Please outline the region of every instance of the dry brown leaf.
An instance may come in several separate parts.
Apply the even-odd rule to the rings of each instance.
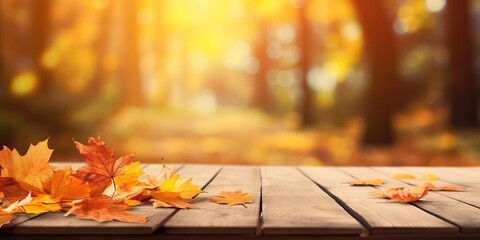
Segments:
[[[105,196],[97,196],[87,199],[85,199],[78,203],[75,203],[73,207],[64,215],[67,216],[71,214],[75,214],[77,218],[82,219],[91,219],[95,220],[99,222],[111,221],[116,220],[124,222],[129,222],[146,223],[146,219],[143,215],[133,214],[126,211],[131,207],[122,201],[114,201]]]
[[[130,164],[134,156],[133,154],[125,156],[115,159],[114,153],[111,148],[106,146],[104,141],[99,138],[89,138],[88,145],[84,145],[78,142],[75,142],[77,148],[84,157],[87,164],[76,171],[73,175],[89,182],[91,187],[91,195],[94,196],[101,195],[112,182],[113,178],[124,174],[124,171],[128,164]]]
[[[407,174],[403,173],[404,174],[395,174],[394,173],[393,178],[398,179],[416,179],[416,177],[415,176],[411,174]]]
[[[253,202],[253,198],[251,194],[247,193],[241,193],[243,192],[241,190],[233,191],[233,192],[227,191],[220,191],[222,192],[218,196],[209,198],[209,200],[218,203],[224,203],[228,205],[228,206],[239,205],[244,205],[245,207],[244,203],[249,203]]]
[[[423,183],[423,184],[419,186],[423,187],[427,187],[429,191],[462,191],[466,189],[465,187],[456,186],[446,185],[441,186],[437,186],[431,183]]]
[[[155,191],[151,193],[153,205],[155,208],[162,207],[174,207],[183,209],[190,208],[196,208],[196,206],[190,203],[191,199],[181,197],[180,193],[174,192],[167,192]]]
[[[380,186],[384,184],[384,180],[380,179],[368,179],[366,180],[357,180],[349,182],[350,185],[353,186]]]

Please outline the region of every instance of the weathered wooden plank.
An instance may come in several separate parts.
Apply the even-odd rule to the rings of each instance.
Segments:
[[[480,190],[480,170],[478,173],[470,168],[466,167],[433,167],[429,168],[423,167],[414,167],[409,169],[413,171],[419,172],[424,171],[422,172],[429,171],[434,172],[440,180],[451,182],[457,184],[463,185]]]
[[[431,180],[427,181],[439,186],[446,185],[454,185],[466,187],[465,191],[458,192],[442,191],[436,192],[442,195],[461,201],[480,208],[480,189],[472,187],[472,182],[463,180],[463,181],[460,180],[461,183],[455,181],[456,176],[449,177],[449,175],[441,172],[440,168],[434,167],[402,167],[397,170],[406,173],[415,174],[413,175],[421,176],[426,173],[432,173],[436,175],[440,180]],[[412,185],[417,185],[425,181],[421,180],[423,181],[408,179],[403,179],[401,180]],[[382,166],[377,169],[383,168]],[[392,175],[394,174],[392,171]]]
[[[480,169],[475,167],[441,167],[441,169],[446,171],[447,172],[451,172],[455,174],[461,174],[462,176],[466,176],[470,177],[473,181],[480,181]]]
[[[460,227],[460,232],[465,233],[480,233],[480,209],[440,194],[436,192],[428,192],[430,193],[419,201],[411,203],[423,210]],[[399,180],[388,177],[402,170],[397,167],[381,167],[373,169],[362,167],[363,168],[355,167],[342,167],[341,170],[354,177],[360,179],[377,178],[381,178],[385,179],[385,184],[379,189],[387,189],[393,187],[413,187],[411,185]]]
[[[236,166],[224,167],[211,183],[205,188],[206,194],[202,194],[198,196],[194,204],[199,208],[186,211],[180,211],[167,221],[164,226],[165,233],[187,234],[255,234],[259,223],[261,187],[260,172],[259,167]],[[209,197],[214,196],[222,191],[234,191],[239,190],[253,195],[254,202],[250,204],[246,204],[247,208],[241,205],[230,206],[222,205],[208,201]]]
[[[147,216],[148,220],[147,224],[133,223],[127,223],[115,221],[110,222],[98,223],[92,220],[81,220],[72,215],[64,218],[63,213],[48,213],[26,222],[19,224],[12,228],[7,228],[1,229],[3,233],[26,234],[104,234],[150,234],[163,225],[166,219],[172,215],[177,210],[170,208],[154,208],[150,205],[143,205],[132,208],[131,212]],[[194,165],[189,165],[183,167],[179,172],[182,177],[194,177],[193,183],[201,187],[205,187],[208,183],[216,174],[220,170],[220,166]],[[158,165],[152,164],[145,167],[145,172],[150,174],[150,169],[158,169]]]
[[[378,199],[370,197],[368,192],[376,188],[370,187],[353,187],[344,183],[357,179],[343,172],[336,168],[324,168],[302,167],[301,170],[308,176],[320,185],[340,202],[346,209],[366,226],[371,234],[453,234],[453,236],[458,232],[458,228],[410,204],[405,204],[389,202],[383,199]],[[379,176],[371,176],[372,179]]]
[[[263,234],[274,234],[325,235],[354,235],[358,236],[363,231],[363,227],[328,195],[297,169],[292,167],[262,167],[262,202],[263,224],[261,230]]]

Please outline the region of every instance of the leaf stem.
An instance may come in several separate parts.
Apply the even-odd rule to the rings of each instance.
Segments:
[[[30,219],[31,218],[28,214],[23,206],[20,206],[20,207],[23,211],[27,218]]]
[[[112,198],[115,196],[116,192],[117,188],[116,190],[116,184],[114,178],[115,177],[111,177],[113,185],[114,190],[111,197]]]

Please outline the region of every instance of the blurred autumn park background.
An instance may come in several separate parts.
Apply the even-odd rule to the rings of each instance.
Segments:
[[[81,161],[71,138],[85,143],[88,136],[101,136],[119,154],[136,153],[136,159],[145,162],[173,162],[198,163],[302,165],[480,165],[480,142],[478,98],[480,66],[480,21],[480,1],[453,0],[207,0],[0,0],[0,144],[18,148],[23,155],[29,145],[50,137],[50,147],[55,149],[53,161]]]

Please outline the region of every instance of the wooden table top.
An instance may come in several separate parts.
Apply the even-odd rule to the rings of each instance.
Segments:
[[[181,177],[193,177],[193,183],[203,188],[206,193],[199,194],[194,201],[196,209],[181,210],[170,208],[154,208],[150,205],[143,205],[132,208],[131,212],[149,216],[146,224],[120,222],[116,221],[101,223],[90,220],[79,220],[74,216],[64,217],[62,213],[48,213],[28,218],[21,215],[0,229],[0,239],[139,239],[246,239],[410,239],[414,238],[431,239],[480,239],[480,167],[301,167],[190,165],[177,165]],[[370,186],[354,187],[344,183],[354,180],[380,178],[386,180],[386,185],[377,188],[382,189],[397,186],[412,186],[421,183],[417,180],[398,180],[391,177],[395,173],[408,173],[420,176],[426,173],[433,173],[440,179],[433,184],[465,186],[467,191],[457,192],[431,192],[420,201],[412,203],[400,203],[370,197],[368,193],[375,188]],[[208,198],[220,192],[239,189],[252,194],[255,201],[245,207],[238,205],[230,207],[210,202]],[[145,173],[153,175],[158,174],[161,169],[161,164],[151,164],[142,166]]]

